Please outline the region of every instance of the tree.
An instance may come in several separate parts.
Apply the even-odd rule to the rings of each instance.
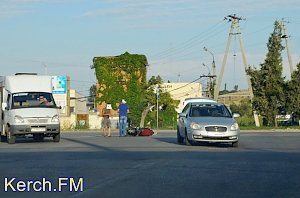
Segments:
[[[147,114],[156,103],[156,96],[153,89],[154,85],[161,85],[163,82],[160,76],[150,78],[149,82],[146,81],[146,70],[147,60],[145,55],[130,54],[127,52],[118,56],[111,57],[95,57],[93,61],[93,65],[92,69],[95,69],[97,80],[99,84],[99,87],[97,91],[97,102],[101,103],[104,102],[110,102],[115,110],[118,103],[125,98],[130,108],[130,112],[128,116],[131,125],[143,127],[145,122],[156,123],[155,117],[153,113]],[[165,110],[160,113],[160,118],[163,122],[168,123],[175,120],[177,115],[175,108],[177,107],[176,102],[172,100],[170,94],[162,92],[160,95],[160,104],[163,104]]]
[[[300,73],[300,63],[298,63],[297,68],[292,74],[291,79],[287,84],[285,91],[286,96],[286,105],[288,112],[292,114],[293,113],[299,120],[300,114]]]
[[[156,76],[152,76],[149,80],[145,91],[145,95],[146,103],[142,116],[141,120],[140,127],[144,127],[145,122],[150,123],[150,127],[152,127],[156,126],[157,119],[156,118],[156,95],[154,91],[154,90],[157,84],[160,88],[163,83],[163,81],[160,76],[154,77]],[[164,91],[160,89],[159,106],[163,106],[163,107],[159,112],[159,125],[169,126],[173,126],[174,122],[175,122],[177,117],[177,113],[174,109],[178,106],[179,102],[172,99],[170,93]]]
[[[234,91],[237,92],[238,90],[238,85],[235,85],[234,87]]]
[[[284,81],[284,77],[282,77],[282,69],[283,71],[281,53],[284,48],[281,43],[282,33],[282,28],[279,22],[275,21],[274,25],[274,29],[269,38],[267,45],[268,51],[264,62],[259,66],[261,66],[260,70],[249,68],[247,69],[247,73],[250,77],[253,90],[254,96],[252,103],[253,107],[263,118],[263,124],[271,126],[277,126],[276,117],[280,112],[285,105],[284,87],[285,83]]]
[[[94,98],[96,97],[96,85],[92,85],[89,90],[89,94],[88,101],[90,102],[94,102]]]
[[[230,108],[233,113],[238,113],[241,115],[237,120],[238,124],[241,126],[255,126],[255,122],[253,118],[252,111],[252,105],[250,100],[248,99],[244,99],[238,104],[232,104],[231,103]]]

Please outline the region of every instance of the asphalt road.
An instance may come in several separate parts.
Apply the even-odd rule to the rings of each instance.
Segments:
[[[160,132],[156,135],[151,137],[103,137],[97,132],[69,132],[62,134],[61,143],[55,143],[46,138],[43,142],[35,142],[31,139],[17,139],[17,143],[12,145],[0,142],[0,197],[93,197],[102,198],[111,197],[116,198],[122,197],[139,198],[170,197],[174,198],[191,197],[265,197],[300,197],[300,133],[242,133],[239,148],[233,148],[228,145],[208,145],[188,146],[176,144],[176,132]]]

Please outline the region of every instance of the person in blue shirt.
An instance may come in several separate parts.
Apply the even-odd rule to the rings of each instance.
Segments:
[[[119,133],[120,137],[122,137],[126,136],[127,124],[127,116],[129,112],[129,108],[124,99],[122,99],[121,103],[118,107],[119,119]]]

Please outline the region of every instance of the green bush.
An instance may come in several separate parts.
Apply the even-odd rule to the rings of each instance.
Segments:
[[[88,124],[85,122],[86,123],[82,123],[78,121],[75,126],[74,129],[89,129],[90,128]]]
[[[253,116],[252,117],[248,116],[242,116],[236,119],[240,127],[241,126],[255,126],[255,122]]]

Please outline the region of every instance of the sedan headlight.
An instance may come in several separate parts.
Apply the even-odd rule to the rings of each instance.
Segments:
[[[239,129],[239,127],[237,123],[235,123],[231,126],[230,130],[234,131]]]
[[[17,115],[14,117],[15,123],[24,123],[24,118],[20,116]]]
[[[193,129],[201,129],[202,126],[200,124],[193,122],[190,124],[190,127]]]
[[[52,117],[51,122],[58,123],[59,121],[59,117],[60,116],[56,115]]]

